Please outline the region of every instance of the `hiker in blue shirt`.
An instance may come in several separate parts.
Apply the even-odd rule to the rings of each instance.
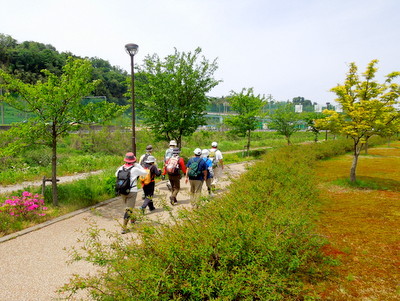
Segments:
[[[201,194],[201,192],[203,181],[206,181],[207,177],[207,165],[201,157],[201,149],[197,147],[194,151],[194,157],[190,158],[187,164],[186,183],[189,181],[190,183],[190,200],[193,206],[197,206],[197,202]]]

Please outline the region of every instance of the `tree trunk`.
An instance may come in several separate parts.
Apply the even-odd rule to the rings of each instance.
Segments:
[[[288,146],[289,145],[291,145],[290,138],[290,136],[286,136]]]
[[[53,133],[52,150],[52,192],[53,204],[54,206],[58,206],[58,199],[57,180],[57,141],[55,136]]]
[[[355,181],[356,183],[356,171],[358,160],[359,155],[361,150],[361,146],[357,145],[359,144],[355,142],[354,145],[354,154],[352,163],[350,171],[350,181],[354,183]]]
[[[247,145],[247,156],[249,156],[250,145],[251,137],[251,132],[249,129],[248,131],[247,138],[248,136]]]

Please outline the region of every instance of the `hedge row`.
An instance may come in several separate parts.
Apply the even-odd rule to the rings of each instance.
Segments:
[[[323,143],[286,147],[270,152],[239,178],[234,180],[229,190],[223,197],[204,202],[198,210],[181,212],[180,218],[172,225],[145,226],[138,230],[139,242],[132,241],[128,243],[120,237],[115,237],[112,244],[105,245],[100,243],[100,231],[94,229],[88,236],[85,254],[77,251],[76,259],[83,259],[102,266],[100,277],[77,277],[64,287],[65,291],[74,292],[80,289],[87,289],[96,300],[298,300],[309,294],[305,289],[307,282],[316,280],[323,271],[323,258],[319,249],[326,242],[313,232],[317,191],[312,167],[316,160],[346,152],[351,149],[351,140],[336,140]]]

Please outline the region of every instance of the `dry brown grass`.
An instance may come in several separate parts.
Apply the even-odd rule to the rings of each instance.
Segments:
[[[357,173],[358,178],[375,183],[386,190],[363,189],[334,185],[332,181],[349,177],[349,173],[352,157],[348,155],[337,157],[333,159],[319,162],[317,168],[317,173],[321,180],[321,212],[318,227],[320,234],[328,238],[330,244],[324,247],[323,251],[328,255],[339,260],[340,264],[333,268],[334,272],[328,281],[319,284],[316,288],[322,300],[400,300],[400,142],[393,143],[388,147],[382,147],[369,150],[369,154],[360,157]]]

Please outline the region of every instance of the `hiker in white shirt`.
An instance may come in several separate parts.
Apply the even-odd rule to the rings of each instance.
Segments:
[[[221,152],[218,148],[218,143],[216,142],[212,142],[209,157],[210,158],[213,164],[213,173],[214,175],[212,185],[216,185],[219,179],[222,175],[222,170],[224,169],[223,160],[223,156]]]

